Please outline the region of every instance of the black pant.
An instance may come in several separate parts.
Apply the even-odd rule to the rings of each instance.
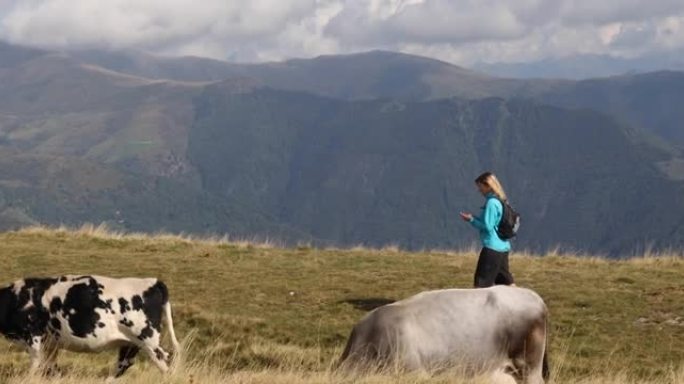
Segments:
[[[501,284],[506,285],[510,285],[514,283],[513,277],[509,270],[509,256],[508,252],[498,252],[488,248],[483,248],[479,256],[474,279],[474,287],[479,288],[488,287]]]

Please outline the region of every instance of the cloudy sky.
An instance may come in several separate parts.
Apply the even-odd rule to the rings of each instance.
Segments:
[[[608,54],[626,57],[660,54],[684,49],[684,0],[251,0],[247,1],[227,0],[0,0],[0,40],[52,48],[131,48],[172,55],[188,54],[240,61],[262,61],[379,49],[388,49],[430,56],[465,65],[480,61],[495,62],[519,62],[589,53]]]

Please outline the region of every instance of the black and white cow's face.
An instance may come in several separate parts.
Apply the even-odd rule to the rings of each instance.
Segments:
[[[26,279],[0,290],[0,333],[9,339],[13,341],[21,342],[30,346],[35,335],[39,335],[43,333],[47,324],[49,316],[41,307],[35,305],[36,299],[39,299],[52,284],[58,280],[55,279]]]

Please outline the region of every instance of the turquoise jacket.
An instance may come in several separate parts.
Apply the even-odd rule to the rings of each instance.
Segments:
[[[496,230],[502,218],[503,212],[503,208],[502,204],[496,196],[490,193],[486,195],[486,202],[479,216],[473,216],[473,219],[470,221],[471,225],[479,230],[482,246],[498,252],[508,252],[511,248],[510,242],[506,240],[502,240],[498,235]]]

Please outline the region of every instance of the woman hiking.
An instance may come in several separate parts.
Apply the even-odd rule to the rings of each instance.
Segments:
[[[486,200],[479,216],[475,216],[470,213],[464,212],[460,213],[461,218],[479,230],[482,247],[479,257],[473,283],[476,288],[487,287],[497,284],[514,285],[514,279],[509,270],[509,252],[511,248],[509,240],[502,240],[497,232],[497,228],[503,216],[503,204],[507,199],[504,189],[494,174],[486,171],[475,180],[478,190],[484,195]]]

